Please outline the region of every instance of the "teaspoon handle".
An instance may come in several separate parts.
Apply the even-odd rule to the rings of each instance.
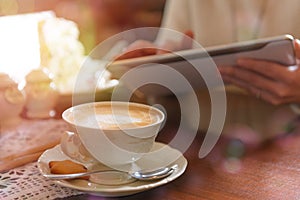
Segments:
[[[51,179],[59,180],[66,179],[73,179],[82,177],[87,176],[93,174],[103,172],[114,171],[116,170],[97,170],[95,171],[91,171],[79,173],[65,174],[43,174],[44,177]]]

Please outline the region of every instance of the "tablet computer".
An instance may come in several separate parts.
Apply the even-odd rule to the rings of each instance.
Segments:
[[[167,65],[181,74],[185,77],[194,89],[202,87],[205,81],[195,75],[195,72],[204,72],[204,77],[208,66],[209,65],[222,66],[235,65],[238,58],[248,58],[261,59],[276,62],[288,66],[295,65],[296,61],[293,42],[294,38],[290,35],[282,35],[278,36],[253,40],[205,48],[198,48],[157,55],[146,56],[142,57],[122,60],[115,61],[108,64],[107,68],[115,78],[122,78],[123,75],[130,70],[136,67],[152,68],[161,65]],[[149,69],[146,74],[133,73],[131,77],[127,77],[123,81],[127,85],[131,85],[138,84],[135,82],[143,82],[136,80],[143,79],[149,79],[154,75],[156,82],[157,80],[156,76],[160,75],[159,71],[151,72]],[[151,95],[163,95],[169,93],[167,90],[163,91],[155,89],[148,91],[143,89],[142,92],[146,93],[151,91]],[[171,79],[173,78],[167,75],[160,77],[167,79]],[[186,92],[184,88],[181,92]],[[175,83],[177,80],[175,77],[174,79]]]

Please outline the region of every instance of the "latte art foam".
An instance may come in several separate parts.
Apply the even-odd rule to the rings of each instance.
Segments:
[[[72,120],[78,125],[85,126],[93,128],[99,128],[104,130],[108,130],[127,129],[147,126],[155,123],[159,121],[162,117],[158,112],[153,109],[147,107],[135,106],[129,106],[111,105],[103,105],[95,107],[91,109],[83,110],[85,111],[79,110],[73,111],[73,115],[68,118]]]
[[[108,106],[106,107],[101,107],[101,109],[97,109],[96,120],[98,124],[101,129],[112,129],[129,128],[133,128],[141,126],[146,126],[154,123],[159,120],[158,116],[151,112],[152,111],[147,109],[141,108],[131,107],[130,106],[128,110],[117,108],[112,108]]]

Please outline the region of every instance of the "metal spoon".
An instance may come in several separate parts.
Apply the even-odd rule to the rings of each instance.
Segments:
[[[161,179],[168,176],[172,174],[178,166],[176,165],[174,165],[170,167],[164,167],[151,171],[141,171],[129,172],[129,175],[134,178],[140,180],[154,180]]]
[[[165,167],[159,168],[155,170],[151,171],[136,171],[128,172],[129,175],[134,178],[140,180],[154,180],[161,179],[168,176],[174,172],[178,166],[177,164],[170,167]],[[82,177],[98,173],[117,171],[115,170],[97,170],[93,171],[90,171],[81,173],[67,174],[43,174],[44,177],[51,179],[59,180],[68,179],[73,179]]]

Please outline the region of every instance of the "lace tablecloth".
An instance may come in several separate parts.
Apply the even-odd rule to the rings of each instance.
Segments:
[[[44,178],[39,171],[37,167],[36,162],[33,162],[21,167],[16,168],[8,171],[4,173],[0,173],[0,199],[3,200],[26,200],[26,199],[30,200],[53,199],[60,198],[82,194],[79,191],[68,188],[62,187],[56,184],[51,180]]]
[[[35,120],[21,119],[18,123],[10,127],[0,127],[0,200],[16,200],[20,199],[24,200],[28,199],[32,200],[51,199],[60,198],[80,194],[79,192],[68,188],[64,188],[47,179],[42,176],[37,167],[36,162],[40,155],[46,150],[58,144],[62,134],[67,128],[67,124],[61,119],[53,119]]]
[[[59,119],[30,120],[24,119],[19,120],[14,126],[9,126],[5,127],[1,126],[0,133],[0,172],[6,171],[13,168],[23,165],[30,162],[36,161],[39,156],[47,149],[51,148],[59,143],[62,135],[64,131],[68,130],[67,124],[63,120]]]

